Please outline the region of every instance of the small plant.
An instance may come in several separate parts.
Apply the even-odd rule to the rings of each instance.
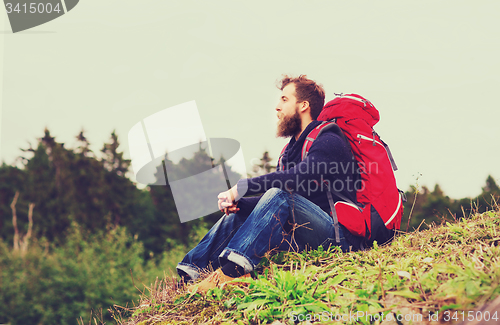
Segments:
[[[415,195],[412,206],[409,213],[407,225],[406,232],[408,232],[411,218],[415,205],[420,188],[420,187],[418,183],[419,178],[423,175],[421,173],[417,173],[419,174],[416,179],[416,185],[411,187],[414,187]]]

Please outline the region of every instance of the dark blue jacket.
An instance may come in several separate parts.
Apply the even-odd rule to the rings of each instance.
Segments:
[[[330,208],[327,196],[327,186],[317,186],[325,181],[329,181],[333,188],[356,203],[356,194],[355,187],[358,179],[357,166],[348,144],[337,134],[332,131],[326,131],[320,134],[313,143],[305,160],[301,161],[302,148],[306,137],[312,129],[319,125],[322,121],[312,121],[301,134],[298,140],[292,137],[287,147],[282,160],[285,170],[273,172],[265,175],[238,181],[238,192],[242,193],[245,186],[243,182],[247,182],[248,188],[245,195],[250,195],[262,193],[273,187],[297,193],[313,202],[330,215]],[[260,197],[244,197],[239,200],[238,207],[242,213],[249,214],[255,207]],[[334,202],[340,199],[333,195]]]

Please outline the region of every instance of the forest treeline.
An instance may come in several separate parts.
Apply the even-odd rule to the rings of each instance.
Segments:
[[[27,232],[28,226],[29,204],[34,203],[32,215],[33,223],[33,237],[46,239],[50,242],[60,244],[64,243],[65,234],[73,221],[85,231],[91,232],[117,226],[125,227],[131,236],[136,236],[143,244],[148,255],[154,255],[167,250],[177,243],[185,244],[193,230],[203,224],[213,224],[222,214],[218,212],[200,219],[185,223],[180,223],[168,181],[166,186],[150,186],[140,191],[126,176],[130,168],[130,160],[125,159],[119,148],[119,139],[113,131],[109,143],[105,143],[98,156],[89,149],[90,144],[81,131],[77,138],[78,144],[76,148],[67,148],[52,137],[49,130],[45,130],[44,136],[38,140],[37,146],[22,150],[25,154],[19,158],[23,164],[21,168],[3,163],[0,169],[0,237],[7,242],[12,242],[14,234],[11,204],[18,191],[19,195],[16,206],[18,228],[20,232]],[[212,168],[212,160],[200,145],[200,149],[191,160],[182,159],[178,164],[173,164],[167,157],[163,163],[174,166],[176,175],[189,175],[190,170],[207,170]],[[156,173],[164,173],[163,167],[159,166]]]
[[[146,285],[157,276],[161,277],[166,269],[172,270],[181,257],[201,239],[204,233],[222,216],[221,211],[187,223],[180,223],[169,184],[139,189],[127,176],[130,171],[130,160],[124,159],[117,134],[113,132],[98,154],[92,151],[83,131],[78,134],[76,148],[67,148],[64,143],[58,143],[47,128],[35,144],[23,149],[19,160],[23,166],[1,164],[0,169],[0,323],[23,324],[76,324],[76,318],[88,316],[91,308],[102,308],[105,321],[112,318],[105,310],[113,304],[124,304],[135,299],[138,293],[132,281],[134,274]],[[500,191],[492,176],[488,176],[481,194],[475,198],[452,199],[445,195],[437,184],[433,190],[416,186],[406,190],[405,213],[401,230],[425,229],[429,224],[467,216],[471,210],[482,212],[491,208]],[[192,175],[193,171],[208,170],[217,164],[200,145],[199,151],[190,159],[184,159],[175,164],[165,156],[164,164],[178,175]],[[251,177],[274,171],[273,158],[265,151],[259,165],[255,165]],[[157,173],[164,173],[164,166],[157,166]],[[197,198],[192,198],[194,209]],[[208,182],[199,186],[210,186]]]

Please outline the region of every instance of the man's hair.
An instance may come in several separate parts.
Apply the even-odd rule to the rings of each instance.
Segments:
[[[310,79],[308,79],[306,75],[299,75],[299,77],[293,77],[286,75],[284,75],[281,81],[277,85],[280,90],[282,90],[289,84],[294,82],[296,90],[295,88],[297,102],[309,101],[310,113],[312,119],[316,120],[323,108],[325,101],[325,92],[323,86]]]

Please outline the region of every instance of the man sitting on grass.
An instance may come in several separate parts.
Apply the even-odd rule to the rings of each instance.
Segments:
[[[316,120],[324,105],[325,95],[323,87],[303,75],[296,78],[285,76],[281,81],[278,88],[282,91],[276,110],[278,121],[277,137],[291,138],[280,162],[283,169],[262,176],[241,180],[231,189],[218,195],[218,206],[226,213],[210,230],[196,247],[190,251],[178,265],[177,270],[182,279],[186,281],[198,279],[201,271],[211,269],[216,270],[197,285],[198,291],[203,292],[239,277],[248,277],[268,251],[315,249],[322,245],[325,249],[332,245],[338,245],[344,251],[360,249],[363,238],[353,235],[341,224],[336,235],[327,194],[328,186],[322,185],[335,183],[336,192],[356,203],[356,190],[354,186],[358,177],[355,161],[348,143],[337,134],[329,131],[322,132],[313,143],[306,158],[301,162],[302,148],[307,135],[322,122]],[[251,195],[265,193],[258,197],[241,197],[240,193]]]

